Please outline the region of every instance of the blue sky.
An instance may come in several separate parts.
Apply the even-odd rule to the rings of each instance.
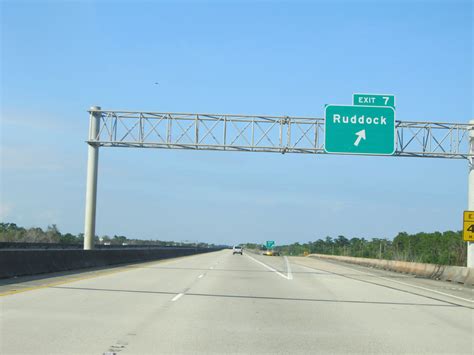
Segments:
[[[96,104],[105,109],[322,116],[324,104],[350,104],[353,92],[394,93],[397,98],[397,120],[465,122],[474,118],[472,104],[472,6],[470,1],[398,1],[216,2],[2,1],[1,6],[1,219],[28,227],[56,223],[63,232],[79,233],[83,231],[88,121],[87,108]],[[462,160],[315,155],[181,151],[167,150],[130,150],[117,148],[100,150],[97,234],[168,240],[197,240],[220,243],[273,240],[279,244],[331,236],[392,238],[400,231],[410,232],[461,229],[461,215],[467,204],[467,162]]]

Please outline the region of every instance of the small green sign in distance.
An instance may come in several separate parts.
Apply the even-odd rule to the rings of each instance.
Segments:
[[[272,246],[276,243],[273,241],[266,241],[266,246],[268,249],[274,247]]]
[[[353,93],[353,105],[374,106],[387,106],[391,107],[395,109],[395,96],[388,94],[371,94]]]
[[[395,151],[395,110],[391,107],[327,105],[325,111],[325,152],[330,153],[353,154],[392,155]]]

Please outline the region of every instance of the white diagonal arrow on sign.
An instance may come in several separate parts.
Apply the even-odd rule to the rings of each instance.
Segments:
[[[362,130],[354,134],[358,135],[357,136],[357,138],[355,142],[354,141],[354,146],[358,146],[361,140],[362,139],[366,140],[366,134],[365,129]]]

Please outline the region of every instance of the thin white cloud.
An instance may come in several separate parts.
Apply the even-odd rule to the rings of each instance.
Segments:
[[[0,113],[0,119],[2,131],[16,129],[34,130],[36,132],[40,131],[57,132],[55,133],[68,131],[68,122],[61,118],[64,116],[60,113],[53,113],[41,111],[28,112],[26,111],[20,112],[16,111],[2,110]]]
[[[57,154],[50,150],[42,147],[18,147],[2,146],[0,150],[0,159],[2,172],[20,171],[53,172],[62,171],[67,168],[68,160],[60,157]]]
[[[12,209],[13,209],[11,205],[2,201],[0,203],[0,220],[2,220],[3,221],[8,219],[11,215]]]

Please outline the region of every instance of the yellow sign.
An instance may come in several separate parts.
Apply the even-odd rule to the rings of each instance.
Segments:
[[[467,241],[474,242],[474,211],[464,211],[463,226],[463,237],[464,241]]]

